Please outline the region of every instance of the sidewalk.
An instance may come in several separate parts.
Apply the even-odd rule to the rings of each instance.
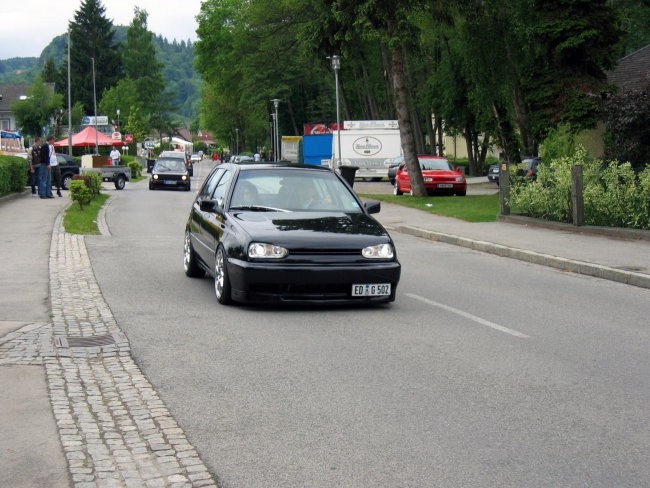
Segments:
[[[599,228],[582,228],[561,224],[544,226],[532,219],[506,217],[496,222],[482,223],[471,223],[400,206],[383,203],[377,218],[389,231],[403,233],[541,265],[650,289],[650,231],[630,232]]]
[[[83,237],[63,233],[60,220],[69,197],[43,201],[26,193],[0,199],[0,252],[4,258],[0,273],[0,390],[0,486],[23,487],[63,487],[156,486],[216,486],[200,458],[131,357],[128,339],[121,333],[96,284]],[[469,223],[395,205],[384,204],[377,217],[389,230],[634,285],[650,288],[650,232],[635,233],[639,239],[623,239],[614,230],[605,235],[591,235],[567,225],[550,229],[508,221]],[[90,338],[101,343],[82,344]]]

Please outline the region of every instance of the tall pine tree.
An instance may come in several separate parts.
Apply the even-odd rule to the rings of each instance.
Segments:
[[[71,94],[73,102],[81,102],[87,114],[93,113],[94,105],[94,94],[100,100],[104,90],[113,86],[118,82],[122,75],[122,67],[120,54],[114,40],[114,31],[112,22],[105,17],[105,9],[100,0],[83,0],[79,9],[75,13],[74,20],[69,23],[71,43],[70,61],[71,77]],[[93,59],[95,82],[93,86]]]

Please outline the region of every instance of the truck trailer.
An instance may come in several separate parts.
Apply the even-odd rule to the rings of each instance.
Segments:
[[[358,167],[356,177],[369,181],[379,181],[388,176],[388,161],[402,154],[401,141],[397,120],[378,120],[374,121],[344,121],[343,130],[332,132],[332,151],[333,167],[348,166]]]

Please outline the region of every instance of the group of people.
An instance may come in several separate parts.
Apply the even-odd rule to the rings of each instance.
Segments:
[[[54,146],[54,136],[48,136],[45,143],[41,145],[41,138],[36,136],[33,146],[28,150],[29,170],[29,177],[32,194],[36,195],[38,188],[38,195],[41,199],[54,198],[52,191],[53,183],[56,188],[58,197],[61,197],[61,179],[60,170]]]

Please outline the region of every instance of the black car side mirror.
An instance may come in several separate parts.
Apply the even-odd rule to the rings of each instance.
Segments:
[[[369,214],[372,214],[379,213],[381,208],[381,203],[378,201],[369,201],[371,202],[366,202],[364,203],[364,207]]]
[[[201,211],[208,212],[215,212],[217,209],[217,201],[211,200],[201,200],[199,206]]]

